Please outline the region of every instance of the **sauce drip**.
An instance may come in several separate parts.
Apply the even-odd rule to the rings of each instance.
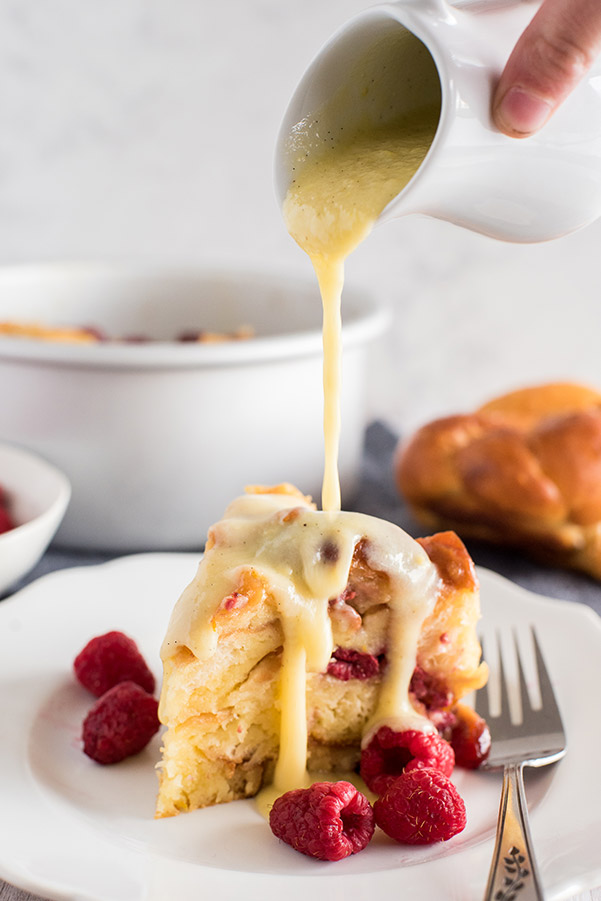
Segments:
[[[369,566],[389,575],[391,628],[389,638],[391,663],[385,671],[379,704],[368,729],[377,729],[379,725],[404,723],[403,728],[433,730],[429,721],[414,710],[407,694],[415,663],[416,646],[422,623],[434,607],[438,573],[421,546],[395,525],[368,515],[344,511],[333,515],[319,511],[299,495],[249,494],[236,499],[228,508],[223,519],[211,530],[212,546],[200,563],[196,577],[184,592],[175,606],[161,652],[164,659],[175,653],[180,645],[187,646],[199,660],[207,659],[218,651],[214,617],[223,600],[238,589],[244,571],[252,570],[268,584],[284,635],[280,681],[280,703],[281,707],[280,746],[273,787],[266,789],[272,799],[288,790],[307,784],[306,759],[307,747],[306,672],[325,673],[334,648],[328,601],[345,590],[355,547],[362,540],[367,543]]]
[[[419,110],[388,127],[356,134],[349,140],[339,142],[322,153],[309,157],[290,186],[282,209],[288,231],[310,258],[317,276],[323,304],[324,467],[321,508],[327,513],[341,511],[341,496],[338,469],[342,338],[341,305],[345,259],[368,235],[381,211],[406,186],[421,164],[433,140],[439,117],[439,107],[432,106]],[[415,662],[415,651],[423,618],[398,600],[391,607],[390,641],[392,646],[391,664],[383,685],[377,711],[368,727],[367,738],[385,721],[404,725],[420,718],[417,728],[430,728],[414,711],[408,699],[409,684]],[[295,687],[286,701],[295,705],[295,715],[283,707],[280,752],[273,787],[282,792],[305,782],[304,769],[300,773],[301,746],[306,756],[306,710],[301,696],[305,678],[303,653],[292,643],[285,649],[282,671],[282,703],[291,686]]]
[[[439,117],[439,106],[431,105],[417,110],[392,124],[357,134],[308,157],[301,165],[284,201],[283,212],[288,231],[310,258],[316,273],[322,298],[323,316],[324,449],[325,453],[322,505],[323,511],[338,511],[341,505],[338,471],[338,455],[340,428],[341,334],[341,303],[345,259],[368,235],[381,212],[409,182],[423,161],[433,140]]]
[[[297,172],[284,203],[284,215],[289,232],[310,257],[318,279],[323,305],[324,443],[326,447],[321,512],[297,497],[284,494],[250,494],[235,500],[212,532],[214,544],[200,564],[197,577],[183,594],[174,611],[162,652],[167,657],[184,643],[200,660],[217,651],[212,619],[223,598],[237,589],[243,569],[253,569],[265,579],[277,608],[284,635],[280,681],[281,724],[279,753],[273,785],[262,790],[258,802],[263,811],[281,793],[311,783],[306,770],[307,741],[306,672],[324,673],[334,649],[328,604],[346,588],[355,545],[367,538],[370,568],[388,574],[391,593],[388,655],[390,662],[384,675],[378,705],[364,736],[364,741],[385,722],[399,729],[434,730],[429,720],[415,712],[409,698],[409,685],[415,664],[417,644],[423,622],[433,608],[436,595],[437,572],[423,549],[397,526],[365,515],[342,511],[338,471],[340,423],[339,397],[341,373],[341,300],[346,256],[367,236],[381,211],[409,182],[426,155],[437,129],[439,106],[426,106],[382,127],[358,131],[349,138],[329,144],[324,152],[307,154],[300,141]],[[301,508],[295,516],[283,516],[285,508]]]

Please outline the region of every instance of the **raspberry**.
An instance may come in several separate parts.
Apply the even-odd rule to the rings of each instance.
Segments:
[[[437,769],[449,778],[454,768],[454,753],[452,747],[436,733],[426,733],[415,730],[397,732],[386,726],[382,726],[361,754],[360,774],[367,785],[375,794],[382,795],[390,784],[404,772],[425,767]]]
[[[91,758],[101,764],[109,764],[118,762],[141,751],[159,729],[158,710],[158,701],[131,680],[115,685],[94,703],[83,723],[82,737],[84,746],[83,750]]]
[[[410,687],[410,692],[412,692],[417,700],[424,704],[429,709],[437,709],[448,707],[452,700],[452,696],[445,684],[434,676],[428,673],[421,666],[416,666],[411,678]]]
[[[4,507],[0,506],[0,534],[7,532],[15,528],[15,524],[8,510]]]
[[[375,823],[389,836],[399,842],[407,844],[426,844],[447,840],[463,830],[466,824],[465,804],[450,779],[438,770],[431,768],[423,768],[405,772],[391,783],[385,794],[374,803]]]
[[[491,745],[491,735],[486,721],[470,708],[463,704],[458,704],[455,709],[456,719],[450,730],[450,742],[454,750],[456,764],[464,768],[475,769],[488,757]]]
[[[322,860],[339,860],[363,849],[369,843],[374,831],[374,819],[372,807],[366,797],[348,782],[342,781],[334,783],[317,783],[307,789],[299,789],[287,792],[276,800],[270,812],[270,825],[274,835],[293,847],[297,851]]]
[[[155,680],[133,639],[118,631],[113,631],[91,639],[74,661],[74,671],[79,682],[96,697],[100,697],[108,690],[120,682],[133,681],[150,694],[154,692]]]
[[[177,335],[176,341],[181,342],[198,342],[202,340],[203,333],[202,330],[191,330],[189,331],[184,331]]]
[[[377,657],[354,650],[338,647],[334,651],[327,668],[327,674],[345,682],[351,679],[366,680],[378,674],[380,669],[380,665]]]

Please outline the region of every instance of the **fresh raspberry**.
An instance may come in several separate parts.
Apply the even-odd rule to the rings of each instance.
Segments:
[[[15,528],[15,524],[10,514],[6,508],[0,505],[0,534],[7,532]]]
[[[120,682],[131,681],[136,683],[151,695],[155,688],[155,680],[134,641],[120,631],[112,631],[91,639],[74,661],[74,671],[79,682],[96,697],[100,697],[108,690]]]
[[[451,728],[456,724],[457,719],[451,708],[433,709],[428,711],[428,718],[432,724],[443,738],[450,743]]]
[[[115,763],[140,752],[147,744],[160,727],[157,700],[132,681],[126,681],[115,685],[94,703],[83,723],[82,737],[84,746],[83,750],[91,758],[101,764]]]
[[[463,830],[466,824],[465,804],[450,779],[438,770],[431,768],[423,768],[405,772],[391,783],[384,795],[373,804],[376,824],[389,836],[399,842],[407,844],[426,844],[447,840]]]
[[[363,681],[371,678],[379,673],[380,665],[377,657],[351,649],[338,647],[334,651],[327,667],[327,674],[344,682],[354,678]]]
[[[190,342],[198,342],[202,341],[203,335],[203,330],[191,330],[189,331],[183,331],[176,337],[176,341],[185,343]]]
[[[491,735],[486,721],[467,705],[458,704],[454,711],[456,717],[450,731],[450,742],[454,750],[456,764],[464,768],[475,769],[488,757],[491,745]]]
[[[416,666],[411,678],[410,687],[410,691],[415,697],[419,701],[425,705],[429,710],[434,709],[436,710],[448,707],[452,700],[452,696],[447,687],[440,679],[428,673],[421,666]]]
[[[449,778],[454,768],[454,753],[452,747],[435,732],[427,733],[416,730],[397,732],[387,726],[382,726],[361,754],[360,774],[367,785],[375,794],[382,795],[391,783],[404,772],[426,767],[436,769]]]
[[[363,849],[369,843],[374,831],[374,819],[372,807],[366,797],[348,782],[342,781],[334,783],[317,783],[306,789],[299,789],[287,792],[276,800],[270,812],[270,825],[274,835],[293,847],[297,851],[322,860],[339,860]]]

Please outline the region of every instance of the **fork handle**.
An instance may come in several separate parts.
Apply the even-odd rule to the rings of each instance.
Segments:
[[[537,866],[533,851],[528,822],[528,812],[523,783],[523,763],[514,763],[505,765],[495,847],[484,901],[508,901],[515,898],[521,901],[543,901],[544,897]]]

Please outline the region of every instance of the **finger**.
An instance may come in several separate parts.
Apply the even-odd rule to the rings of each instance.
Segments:
[[[514,48],[499,82],[493,100],[493,118],[498,128],[510,136],[525,137],[539,130],[565,98],[575,87],[590,67],[601,50],[601,0],[545,0]]]

